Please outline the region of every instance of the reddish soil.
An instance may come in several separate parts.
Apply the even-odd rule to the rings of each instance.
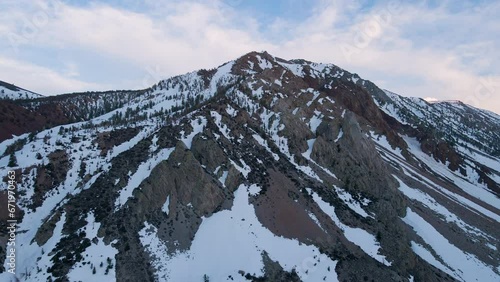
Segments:
[[[70,120],[65,114],[65,112],[60,105],[54,104],[49,104],[43,105],[35,111],[31,111],[10,101],[0,100],[0,128],[3,128],[0,132],[0,142],[10,138],[14,135],[20,135],[29,132],[41,130],[47,127],[68,123]]]
[[[291,193],[297,193],[298,198],[302,196],[291,180],[281,173],[273,170],[269,170],[270,178],[270,186],[265,194],[258,197],[254,203],[256,214],[260,222],[267,228],[277,235],[297,239],[302,242],[306,242],[310,240],[325,239],[326,235],[321,229],[309,216],[301,205],[293,200],[289,195]]]

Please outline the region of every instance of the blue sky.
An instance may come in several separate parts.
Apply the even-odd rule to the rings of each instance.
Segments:
[[[272,54],[286,59],[301,58],[318,62],[333,63],[374,82],[381,87],[403,95],[442,100],[461,100],[474,106],[484,108],[500,113],[500,53],[496,50],[500,49],[500,1],[397,1],[297,0],[253,1],[237,0],[135,1],[131,0],[93,1],[69,0],[1,0],[0,5],[0,79],[46,95],[77,91],[145,88],[164,78],[202,68],[212,68],[254,50],[259,51],[266,50]]]

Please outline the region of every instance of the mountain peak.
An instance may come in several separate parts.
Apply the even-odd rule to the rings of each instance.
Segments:
[[[9,133],[0,144],[0,175],[16,172],[17,201],[16,268],[23,270],[13,276],[8,272],[8,261],[0,264],[0,281],[115,281],[390,281],[443,281],[499,281],[500,216],[500,143],[500,121],[474,108],[434,104],[385,92],[372,83],[334,65],[276,58],[266,52],[251,52],[214,69],[196,71],[166,79],[144,91],[95,92],[32,100],[0,101],[0,125],[3,133]],[[0,234],[0,257],[8,258],[5,232]],[[7,190],[0,188],[0,201],[7,201]],[[0,219],[7,219],[7,213],[0,213]]]
[[[271,67],[276,64],[276,60],[274,56],[270,55],[268,52],[264,51],[260,52],[252,51],[242,56],[235,60],[235,63],[232,71],[236,74],[242,74],[250,72],[260,72],[266,69]]]

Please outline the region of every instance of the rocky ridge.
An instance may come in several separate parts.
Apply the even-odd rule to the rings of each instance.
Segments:
[[[18,175],[18,206],[23,211],[18,233],[19,271],[14,279],[4,270],[0,277],[8,279],[70,281],[91,277],[95,281],[156,281],[292,281],[451,281],[494,280],[499,278],[500,214],[498,140],[499,116],[459,104],[430,104],[422,100],[406,98],[378,88],[372,83],[333,65],[277,58],[265,52],[252,52],[212,70],[201,70],[164,80],[148,89],[131,94],[109,93],[119,101],[104,109],[99,103],[89,104],[89,110],[78,113],[79,121],[69,119],[54,127],[5,140],[0,145],[2,175],[14,168]],[[43,103],[29,100],[15,105],[30,111]],[[5,256],[5,234],[0,234],[0,255]],[[86,95],[75,95],[66,105],[85,99]],[[16,164],[8,168],[10,156],[15,156]],[[473,135],[480,128],[494,129]],[[469,122],[456,123],[461,117]],[[59,169],[63,161],[67,170]],[[445,128],[460,128],[456,132]]]

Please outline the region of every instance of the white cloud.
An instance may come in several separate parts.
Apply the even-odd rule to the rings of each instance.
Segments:
[[[74,92],[95,90],[104,89],[109,89],[109,86],[86,82],[71,78],[48,68],[42,67],[25,62],[10,59],[0,56],[0,77],[8,82],[14,83],[19,86],[44,95],[49,95],[53,93],[60,93],[60,89],[64,89],[65,92]]]
[[[64,69],[65,76],[70,77],[79,77],[78,65],[74,62],[71,62],[69,61],[65,63],[65,71]]]
[[[360,13],[350,25],[339,22],[315,26],[314,32],[291,39],[284,44],[286,48],[281,51],[287,57],[305,57],[310,60],[332,62],[375,82],[382,87],[404,95],[423,97],[431,95],[441,100],[458,99],[470,103],[474,106],[481,107],[500,112],[500,102],[497,98],[500,91],[500,70],[497,64],[490,63],[500,60],[500,55],[491,47],[500,45],[500,40],[496,39],[491,31],[498,27],[498,20],[491,13],[492,9],[498,10],[499,4],[493,4],[476,9],[472,13],[468,11],[451,12],[444,6],[433,9],[420,5],[416,6],[405,4],[394,7],[382,4],[365,13]],[[464,30],[463,37],[447,36],[446,32],[451,24],[454,30]],[[484,24],[488,16],[494,24]],[[477,38],[477,41],[468,41],[466,37]],[[413,29],[419,29],[418,35],[414,34]],[[297,30],[308,26],[307,22]],[[488,83],[482,82],[488,76]]]
[[[190,71],[201,66],[212,67],[241,55],[256,48],[264,49],[270,45],[258,41],[257,35],[247,31],[252,29],[251,23],[247,23],[243,30],[231,26],[231,21],[236,15],[225,10],[218,10],[219,6],[197,3],[180,2],[172,4],[161,19],[153,18],[145,15],[123,10],[100,4],[95,4],[88,8],[80,8],[65,6],[63,12],[48,24],[39,43],[46,45],[62,45],[66,48],[72,48],[77,47],[88,48],[133,62],[139,66],[160,66],[170,75]]]

